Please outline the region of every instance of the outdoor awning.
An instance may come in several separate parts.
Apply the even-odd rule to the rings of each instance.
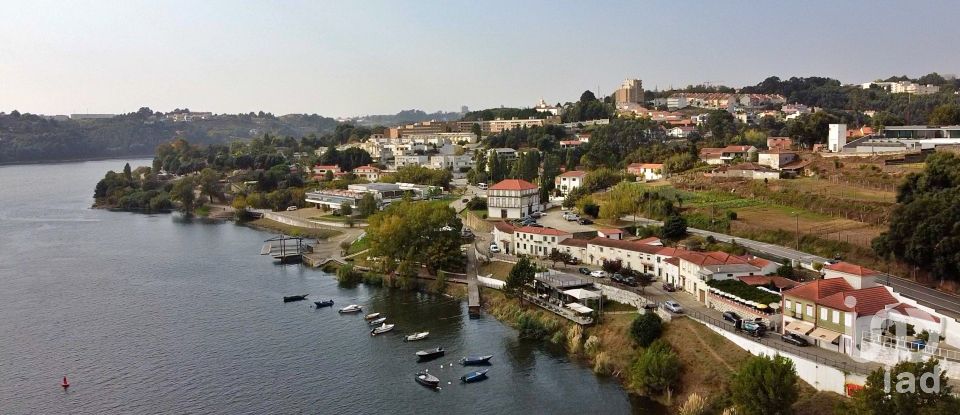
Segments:
[[[808,335],[817,340],[824,341],[832,343],[838,339],[841,335],[841,333],[836,332],[822,328],[817,328]]]
[[[568,303],[567,302],[566,307],[580,314],[588,314],[593,312],[593,309],[590,308],[578,303]]]
[[[803,335],[807,335],[809,333],[815,328],[814,324],[807,322],[796,320],[787,323],[785,327],[786,331],[795,333]]]
[[[572,289],[563,291],[563,293],[579,300],[585,300],[596,299],[600,298],[600,294],[594,291],[587,290],[578,288],[579,289]]]

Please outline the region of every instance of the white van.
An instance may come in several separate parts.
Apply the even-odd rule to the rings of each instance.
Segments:
[[[478,182],[477,187],[482,190],[487,190],[488,187],[486,183],[479,183]]]

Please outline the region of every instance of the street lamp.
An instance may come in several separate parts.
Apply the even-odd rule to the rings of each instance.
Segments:
[[[793,214],[796,218],[796,248],[799,252],[800,248],[800,241],[799,220],[799,212],[792,212]]]

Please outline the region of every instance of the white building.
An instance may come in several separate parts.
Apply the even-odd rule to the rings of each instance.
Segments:
[[[792,151],[777,149],[772,149],[759,152],[758,157],[758,164],[769,167],[776,170],[781,170],[782,166],[791,163],[799,158],[798,154]]]
[[[514,161],[517,157],[517,150],[510,148],[495,148],[488,150],[487,155],[488,159],[495,154],[499,156],[502,161]]]
[[[832,152],[841,152],[846,143],[847,135],[847,128],[846,124],[829,124],[828,143],[828,150]]]
[[[636,176],[638,181],[653,181],[663,179],[664,165],[660,163],[634,163],[627,166],[627,172]]]
[[[367,165],[365,166],[361,166],[354,168],[352,172],[358,177],[373,182],[377,182],[380,178],[382,173],[381,169],[371,165]]]
[[[579,171],[576,170],[563,173],[555,178],[555,186],[563,195],[567,195],[568,193],[581,186],[586,175],[586,171]]]
[[[395,168],[399,168],[404,166],[413,165],[423,166],[429,163],[431,157],[424,155],[396,155],[394,158],[395,164]]]
[[[439,154],[441,155],[434,155],[429,157],[429,164],[431,168],[440,169],[447,169],[456,172],[468,170],[473,167],[474,163],[473,156],[467,155]]]
[[[540,204],[539,189],[536,185],[521,179],[506,179],[488,188],[487,193],[488,218],[516,219],[524,217],[533,212],[542,211],[542,205]]]
[[[560,242],[573,236],[571,233],[551,228],[539,227],[523,227],[514,230],[513,236],[514,250],[515,254],[522,254],[541,257],[547,257],[553,250],[557,250]]]

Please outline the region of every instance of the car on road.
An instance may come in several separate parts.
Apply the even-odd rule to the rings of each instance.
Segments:
[[[665,283],[662,285],[662,289],[667,292],[676,292],[677,290],[676,286],[674,284],[670,283]]]
[[[500,251],[500,249],[498,245],[494,243],[491,243],[489,247],[489,251],[492,253],[499,253]]]
[[[478,183],[477,186],[480,190],[486,190],[488,187],[489,186],[485,183]]]
[[[792,333],[786,333],[781,336],[781,341],[792,344],[799,347],[805,347],[809,345],[808,341],[796,334]]]
[[[683,309],[681,305],[678,303],[672,300],[668,300],[663,303],[663,306],[666,310],[676,314],[683,313]]]
[[[295,211],[299,208],[296,206],[290,206],[285,209],[288,211]]]
[[[590,275],[590,273],[591,273],[589,269],[584,267],[582,267],[578,269],[578,272],[584,275]]]
[[[577,223],[578,223],[581,225],[588,225],[593,224],[593,221],[590,219],[581,217],[577,219]]]
[[[590,272],[590,276],[597,278],[604,278],[607,276],[607,272],[602,270],[597,270]]]
[[[727,311],[722,314],[723,319],[732,323],[736,324],[737,321],[742,319],[742,318],[738,313],[731,311]]]
[[[574,257],[571,257],[565,261],[566,264],[571,265],[578,265],[580,262],[580,260]]]

